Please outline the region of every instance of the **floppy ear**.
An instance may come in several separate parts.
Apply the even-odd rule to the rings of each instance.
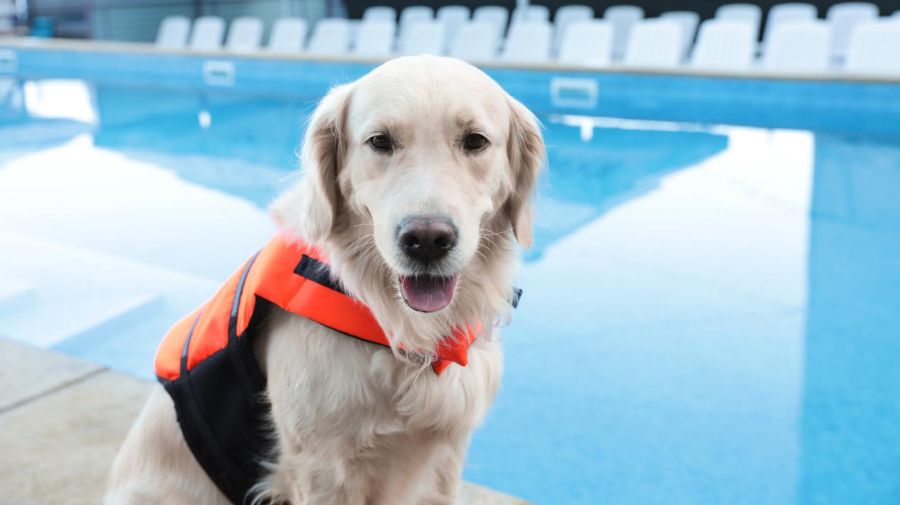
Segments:
[[[510,97],[509,101],[511,112],[508,156],[513,174],[513,187],[510,195],[505,204],[505,210],[509,218],[516,240],[524,247],[529,247],[532,242],[532,199],[538,175],[545,161],[545,149],[538,121],[529,110],[516,100]]]
[[[337,177],[346,152],[345,118],[348,109],[351,85],[344,85],[332,89],[319,104],[311,118],[303,142],[301,156],[302,181],[294,188],[277,199],[270,209],[275,221],[283,231],[303,238],[311,243],[320,242],[329,236],[336,223],[341,200]]]

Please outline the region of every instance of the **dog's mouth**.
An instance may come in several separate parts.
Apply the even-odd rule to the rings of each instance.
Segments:
[[[400,276],[400,289],[403,297],[408,306],[414,310],[427,313],[439,311],[451,303],[457,282],[458,276],[440,276],[425,274],[410,276]]]

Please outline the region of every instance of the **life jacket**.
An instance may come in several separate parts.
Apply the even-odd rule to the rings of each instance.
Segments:
[[[265,399],[265,378],[252,352],[253,337],[260,331],[267,308],[275,306],[352,337],[387,347],[390,341],[367,306],[350,296],[331,277],[326,260],[320,251],[309,245],[275,236],[264,248],[246,262],[209,301],[173,326],[160,344],[155,360],[155,374],[173,400],[182,433],[195,458],[219,489],[235,504],[243,504],[250,489],[264,476],[263,463],[271,458],[272,445],[267,428],[269,407]],[[466,366],[467,349],[481,331],[479,323],[457,329],[435,349],[434,372],[439,374],[454,362]]]

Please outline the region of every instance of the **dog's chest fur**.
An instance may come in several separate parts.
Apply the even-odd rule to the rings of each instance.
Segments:
[[[265,342],[259,351],[267,377],[273,417],[282,450],[300,449],[331,439],[342,444],[352,439],[360,452],[389,441],[393,435],[419,432],[451,437],[470,432],[481,419],[496,393],[503,364],[499,347],[490,334],[483,335],[470,349],[468,366],[451,365],[442,375],[436,375],[428,364],[416,367],[400,360],[388,349],[354,339],[292,314],[280,313],[273,316]]]

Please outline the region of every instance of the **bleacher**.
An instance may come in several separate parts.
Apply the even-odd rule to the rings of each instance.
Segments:
[[[270,28],[268,40],[264,40],[265,25],[254,17],[236,17],[228,27],[222,18],[207,15],[193,20],[178,15],[165,18],[160,25],[156,46],[166,49],[244,53],[265,52],[282,55],[341,56],[388,59],[395,56],[426,53],[458,57],[479,64],[535,65],[568,67],[667,70],[683,68],[698,71],[738,73],[833,74],[900,76],[900,11],[884,16],[874,4],[863,2],[837,3],[821,14],[813,4],[785,3],[770,7],[763,27],[763,9],[753,4],[730,4],[719,7],[713,18],[701,21],[699,14],[686,10],[666,12],[655,18],[646,18],[640,6],[620,5],[607,7],[600,16],[588,5],[566,5],[551,12],[546,6],[534,5],[509,11],[501,6],[487,5],[471,9],[460,5],[445,5],[436,10],[426,6],[410,6],[398,12],[389,6],[368,6],[360,20],[327,17],[312,24],[301,18],[280,18]]]

